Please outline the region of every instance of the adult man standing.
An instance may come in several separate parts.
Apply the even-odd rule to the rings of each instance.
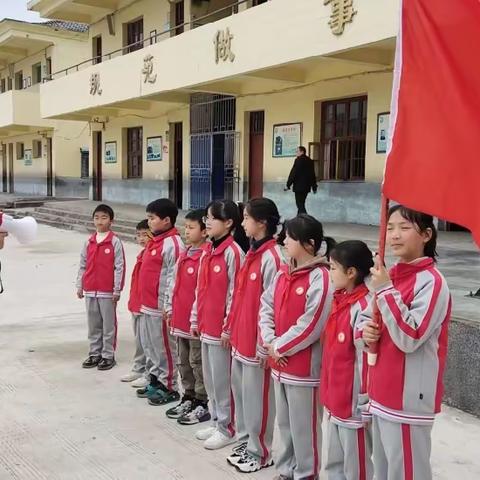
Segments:
[[[299,146],[297,150],[297,156],[288,178],[285,191],[290,189],[293,184],[293,190],[298,211],[297,214],[306,213],[306,209],[305,204],[308,194],[312,189],[315,194],[317,191],[317,185],[314,167],[314,164],[311,158],[306,155],[306,150],[304,146]]]

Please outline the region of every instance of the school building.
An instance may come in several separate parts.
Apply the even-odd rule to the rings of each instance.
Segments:
[[[88,122],[61,121],[42,117],[40,106],[40,85],[54,70],[65,68],[73,58],[80,58],[87,54],[88,29],[86,25],[64,21],[51,21],[36,24],[6,19],[0,22],[0,159],[2,166],[2,192],[42,195],[61,195],[68,196],[74,194],[73,187],[78,196],[88,195],[89,179],[81,180],[82,152],[85,161],[89,143]],[[82,175],[88,177],[88,169]]]
[[[398,26],[399,0],[240,0],[31,0],[28,7],[45,17],[88,24],[88,52],[84,57],[62,56],[40,87],[40,110],[43,121],[88,125],[89,175],[89,196],[93,199],[141,204],[163,195],[174,199],[180,208],[202,207],[212,199],[227,197],[240,202],[262,194],[276,200],[285,218],[296,213],[293,195],[283,191],[298,145],[305,145],[315,162],[319,185],[318,195],[309,195],[306,209],[323,221],[378,223],[380,183],[384,166],[392,85],[395,42]],[[62,168],[74,160],[63,156],[56,161],[56,172],[64,174]]]

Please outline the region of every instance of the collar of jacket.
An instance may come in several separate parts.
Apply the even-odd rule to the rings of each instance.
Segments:
[[[164,232],[159,233],[153,237],[153,239],[149,242],[148,246],[150,246],[158,243],[161,242],[167,238],[173,236],[178,235],[178,230],[174,227],[173,227],[168,230]]]
[[[257,251],[264,245],[272,241],[273,239],[273,237],[272,236],[268,236],[256,241],[257,240],[252,240],[250,243],[250,247],[249,251]]]
[[[423,257],[408,263],[398,263],[391,268],[390,273],[391,281],[395,280],[413,275],[425,270],[427,270],[434,267],[435,263],[433,259],[429,257]]]
[[[330,266],[327,258],[323,256],[315,256],[308,262],[299,267],[297,267],[293,259],[290,260],[290,264],[288,268],[288,274],[293,275],[303,272],[312,270],[317,267],[321,266],[329,268]]]
[[[206,246],[205,250],[208,254],[213,255],[222,255],[226,248],[233,244],[234,240],[233,236],[229,233],[228,235],[214,242],[213,241]]]
[[[96,238],[97,232],[94,232],[89,239],[90,244],[91,243],[94,243],[98,245],[102,245],[102,244],[111,242],[112,239],[114,235],[114,233],[113,231],[109,231],[108,234],[101,242],[97,243]]]

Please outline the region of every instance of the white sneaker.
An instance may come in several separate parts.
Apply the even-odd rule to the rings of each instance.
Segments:
[[[121,382],[130,382],[134,381],[143,376],[143,374],[142,373],[134,372],[130,372],[121,377]]]
[[[149,385],[149,381],[144,376],[140,376],[142,377],[139,377],[131,383],[131,385],[133,388],[137,388],[139,389],[147,387]]]
[[[231,437],[224,435],[221,431],[216,430],[214,434],[204,442],[204,448],[210,450],[215,450],[223,448],[236,442],[235,436]]]
[[[262,465],[256,458],[248,454],[246,454],[234,465],[237,470],[243,473],[253,473],[265,468],[271,467],[273,465],[273,461],[274,460],[270,459]]]
[[[217,431],[215,426],[211,426],[197,431],[194,437],[198,440],[204,441],[208,439]]]

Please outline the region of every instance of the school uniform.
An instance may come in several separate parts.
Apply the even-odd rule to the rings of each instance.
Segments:
[[[330,311],[333,292],[329,276],[328,263],[326,259],[318,257],[309,263],[298,268],[283,266],[277,274],[270,288],[264,292],[261,299],[260,322],[261,336],[264,344],[271,344],[277,353],[288,360],[288,364],[283,367],[272,361],[272,376],[275,381],[275,393],[277,421],[280,433],[281,445],[275,464],[280,475],[297,480],[318,478],[321,460],[321,418],[322,410],[319,400],[319,391],[322,348],[319,340]]]
[[[373,477],[371,429],[368,425],[371,419],[370,414],[366,412],[368,405],[367,382],[368,369],[367,358],[362,337],[355,339],[361,312],[367,308],[371,295],[363,282],[351,292],[337,290],[334,294],[332,310],[323,335],[323,355],[320,387],[321,391],[321,401],[327,412],[328,424],[328,445],[325,471],[329,480],[371,480]]]
[[[191,329],[190,318],[195,298],[200,260],[204,248],[195,248],[190,246],[180,256],[176,264],[174,274],[174,280],[170,286],[166,307],[166,311],[170,316],[170,330],[177,342],[177,363],[185,395],[192,399],[194,398],[205,403],[208,399],[204,384],[203,377],[200,340],[191,335]]]
[[[141,309],[141,295],[139,287],[139,276],[145,250],[143,248],[136,258],[136,263],[132,272],[130,294],[128,304],[128,308],[132,316],[132,323],[135,341],[135,350],[132,369],[132,372],[145,374],[146,364],[146,357],[140,339],[140,319],[142,314],[140,313]]]
[[[231,438],[235,435],[234,420],[234,404],[231,400],[231,355],[229,350],[222,347],[221,342],[222,330],[226,324],[233,300],[236,278],[244,258],[244,253],[230,234],[225,237],[206,245],[200,261],[197,291],[191,317],[191,327],[199,331],[202,344],[202,363],[205,386],[210,402],[210,410],[218,431]]]
[[[258,358],[268,358],[268,354],[263,347],[259,332],[259,315],[261,295],[271,284],[280,267],[284,262],[281,251],[275,240],[267,238],[258,242],[253,242],[238,276],[234,300],[227,325],[222,335],[230,340],[232,351],[232,388],[235,405],[235,418],[238,440],[241,443],[247,442],[246,450],[248,454],[256,459],[260,465],[264,465],[270,461],[275,413],[274,395],[270,369],[262,369]]]
[[[175,341],[168,331],[167,325],[164,319],[166,297],[168,286],[173,280],[173,274],[176,261],[185,248],[176,228],[172,228],[167,231],[154,236],[145,249],[142,266],[140,270],[139,284],[141,304],[140,333],[140,340],[145,353],[151,384],[160,382],[170,391],[177,389],[177,377],[175,351]]]
[[[373,415],[373,454],[375,476],[378,480],[415,479],[427,480],[432,478],[430,463],[431,441],[431,431],[436,413],[440,412],[443,390],[443,376],[447,353],[448,331],[451,309],[451,299],[447,283],[430,258],[422,258],[410,263],[399,263],[390,270],[391,282],[376,289],[377,302],[383,321],[376,365],[370,368],[369,394],[370,400],[370,411]],[[368,321],[372,316],[372,305],[362,313],[363,320]]]
[[[116,347],[117,329],[116,303],[113,302],[113,295],[120,296],[124,286],[125,272],[125,260],[122,242],[112,231],[102,234],[94,233],[85,244],[80,254],[80,265],[76,283],[77,289],[83,289],[86,303],[88,326],[88,336],[90,344],[89,356],[113,359]]]

